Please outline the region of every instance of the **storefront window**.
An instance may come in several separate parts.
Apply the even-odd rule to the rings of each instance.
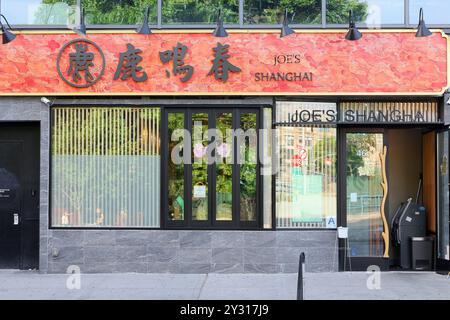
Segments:
[[[236,108],[224,107],[207,109],[201,108],[166,109],[164,116],[168,123],[167,137],[168,153],[164,162],[164,180],[167,174],[168,193],[164,193],[164,212],[168,212],[166,226],[170,228],[193,228],[254,229],[260,228],[261,192],[260,173],[258,130],[260,126],[260,108]],[[269,193],[268,208],[270,213],[270,195]]]
[[[278,127],[278,140],[280,151],[280,170],[276,177],[276,215],[278,228],[327,228],[327,219],[336,218],[336,128],[308,127]],[[285,138],[289,135],[294,136],[296,140],[294,146],[288,146]]]
[[[272,228],[272,177],[274,172],[276,172],[276,167],[273,167],[272,163],[273,153],[273,142],[274,136],[272,128],[272,108],[263,108],[263,120],[262,122],[264,131],[261,137],[262,150],[263,150],[261,159],[261,173],[263,180],[263,224],[264,228]]]
[[[216,185],[216,220],[225,221],[232,221],[232,212],[233,196],[232,192],[233,170],[233,166],[229,159],[231,151],[231,146],[226,141],[217,146],[216,155],[214,156],[220,160],[215,162],[217,180]],[[216,113],[216,126],[223,138],[227,136],[227,130],[232,130],[233,126],[233,121],[232,112]]]
[[[179,141],[170,141],[168,148],[168,154],[172,155],[175,152],[179,153],[180,157],[180,163],[169,162],[168,173],[168,186],[169,218],[174,221],[183,221],[185,216],[185,209],[183,197],[184,197],[184,174],[183,149],[179,150],[176,149]],[[179,128],[183,128],[185,119],[183,112],[172,112],[168,114],[168,132],[169,136],[174,135],[174,131]],[[184,133],[179,135],[180,141],[185,141]]]
[[[285,10],[287,8],[292,24],[321,24],[321,15],[322,1],[320,0],[305,1],[301,0],[280,1],[268,0],[244,0],[244,23],[249,24],[277,24],[282,22]]]
[[[257,130],[257,117],[256,113],[241,113],[240,127],[245,133],[245,135],[239,144],[240,152],[239,166],[240,184],[240,221],[256,221],[257,211],[256,197],[257,195],[257,185],[256,180],[258,176],[257,169]]]
[[[54,108],[52,112],[52,134],[51,219],[53,227],[159,227],[160,223],[160,110],[156,108]]]
[[[87,24],[101,24],[124,25],[132,25],[140,23],[143,21],[144,13],[146,7],[150,7],[150,13],[149,20],[150,24],[156,24],[157,8],[157,0],[130,0],[126,1],[120,0],[110,0],[106,1],[102,0],[82,0],[82,4],[86,15],[85,19]]]
[[[295,114],[303,114],[302,110],[335,110],[336,104],[281,102],[277,102],[276,122],[281,124],[276,128],[279,167],[276,177],[275,187],[276,201],[276,228],[336,228],[337,201],[336,190],[336,128],[331,126],[316,124],[299,125],[289,122]]]
[[[3,0],[0,1],[1,7],[1,13],[6,16],[10,24],[21,25],[67,25],[75,23],[76,11],[76,0],[63,0],[65,1],[57,0],[50,1],[40,0]]]
[[[409,9],[410,19],[409,17],[410,23],[414,25],[418,23],[419,15],[420,8],[423,8],[424,14],[424,18],[427,24],[438,24],[449,25],[450,23],[448,16],[448,11],[450,3],[448,0],[409,0],[410,5]]]
[[[207,130],[208,130],[209,114],[201,112],[203,113],[192,113],[192,127],[193,132],[192,147],[191,151],[193,160],[192,165],[192,219],[198,221],[207,221],[209,218],[208,212],[209,208],[208,193],[208,165],[206,148],[209,144]]]
[[[193,0],[162,0],[162,22],[165,24],[215,24],[217,21],[217,17],[219,8],[222,8],[223,18],[225,23],[234,24],[239,24],[239,0],[207,0],[203,1]]]
[[[404,0],[333,0],[327,0],[327,24],[348,24],[348,10],[352,9],[354,14],[355,21],[359,23],[363,23],[369,26],[377,27],[383,24],[404,24]]]

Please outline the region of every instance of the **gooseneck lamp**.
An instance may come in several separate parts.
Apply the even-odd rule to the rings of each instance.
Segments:
[[[428,28],[425,23],[423,14],[423,10],[424,9],[420,8],[419,15],[419,23],[417,28],[416,37],[426,37],[432,35],[432,33]]]
[[[219,9],[218,17],[217,20],[217,24],[216,28],[213,33],[214,36],[217,37],[227,37],[228,35],[228,34],[223,25],[222,9]]]
[[[362,38],[362,34],[357,28],[354,20],[353,11],[351,10],[349,10],[349,29],[345,37],[345,39],[350,41],[354,41],[358,40]]]
[[[137,33],[139,34],[148,35],[152,34],[152,33],[149,26],[149,20],[150,10],[150,6],[148,6],[145,11],[144,13],[144,17],[143,24],[137,29]]]
[[[295,31],[289,27],[288,15],[288,11],[286,8],[283,21],[280,36],[280,38],[290,35],[294,33],[295,33]]]
[[[2,14],[0,14],[0,23],[2,34],[2,44],[6,44],[12,41],[16,38],[16,35],[10,31],[12,30],[12,29],[8,21],[4,15]],[[2,17],[5,21],[8,27],[7,29],[1,21],[1,19]]]

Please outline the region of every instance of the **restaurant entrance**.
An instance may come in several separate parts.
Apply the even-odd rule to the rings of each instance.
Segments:
[[[413,228],[420,230],[415,237],[429,236],[432,240],[436,235],[436,218],[441,209],[436,210],[436,139],[435,128],[431,125],[391,126],[374,126],[370,128],[352,127],[343,127],[339,129],[339,208],[341,225],[348,228],[348,238],[340,240],[340,269],[344,271],[365,271],[373,265],[383,270],[411,270],[413,266],[412,237],[406,236],[401,239],[395,237]],[[395,219],[399,209],[406,208],[405,203],[415,208],[423,208],[425,217],[419,221],[417,209],[406,210],[405,223],[400,231],[396,232]],[[432,269],[434,250],[429,250],[429,264]],[[409,262],[405,263],[405,255]]]
[[[369,265],[385,265],[384,259],[386,243],[383,238],[388,229],[386,213],[388,192],[387,171],[387,137],[383,129],[341,129],[341,207],[342,221],[348,228],[348,239],[344,240],[343,253],[343,270],[366,270]]]

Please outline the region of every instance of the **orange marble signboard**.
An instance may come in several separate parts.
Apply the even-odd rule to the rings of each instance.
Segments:
[[[75,51],[74,46],[64,46],[72,40],[79,39],[77,35],[70,33],[56,33],[52,34],[24,33],[18,34],[16,40],[0,47],[0,95],[207,95],[399,95],[440,95],[448,85],[448,52],[447,37],[440,32],[434,32],[432,36],[425,38],[416,38],[413,32],[366,32],[360,41],[345,41],[343,32],[316,32],[299,33],[281,39],[277,33],[249,32],[232,33],[226,38],[216,38],[208,33],[186,33],[165,32],[146,35],[130,33],[93,33],[84,38],[91,41],[85,49],[95,55],[89,68],[93,78],[99,78],[96,82],[80,88],[69,85],[63,78],[73,79],[73,73],[69,72],[70,64],[70,54]],[[126,52],[128,43],[142,51],[137,55],[143,59],[138,64],[142,69],[137,73],[146,81],[137,82],[130,78],[115,77],[121,53]],[[241,70],[237,72],[229,72],[227,81],[222,81],[209,72],[213,66],[214,50],[219,43],[228,45],[229,62]],[[183,74],[174,75],[172,62],[162,63],[160,52],[173,49],[179,43],[187,47],[183,63],[193,68],[192,76],[182,82]],[[57,61],[59,53],[61,76],[58,72]],[[80,70],[81,83],[85,77],[85,71]]]

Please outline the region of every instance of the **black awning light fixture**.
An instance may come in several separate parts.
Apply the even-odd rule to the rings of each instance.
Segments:
[[[86,32],[85,17],[85,13],[84,8],[80,8],[80,24],[72,30],[74,31],[81,36],[86,36]]]
[[[150,6],[148,6],[145,11],[144,13],[144,17],[143,24],[135,31],[139,34],[148,35],[152,34],[152,33],[149,26],[149,20],[150,10]]]
[[[0,14],[0,23],[2,35],[2,44],[6,44],[12,41],[16,38],[16,35],[10,31],[12,30],[12,29],[9,23],[6,18],[3,14]],[[1,19],[2,17],[5,21],[9,29],[7,29],[1,21]]]
[[[216,37],[227,37],[228,35],[228,34],[223,25],[222,9],[219,9],[217,20],[217,24],[216,28],[213,32],[213,35]]]
[[[280,38],[282,38],[295,33],[295,31],[291,28],[289,26],[288,15],[288,11],[286,8],[283,20],[282,25],[280,36]]]
[[[362,38],[362,34],[357,28],[354,20],[353,11],[351,10],[349,10],[349,29],[345,37],[345,39],[350,41],[354,41],[358,40]]]
[[[417,28],[416,37],[426,37],[432,35],[432,33],[428,28],[425,23],[423,14],[423,10],[424,9],[420,8],[419,15],[419,23]]]

